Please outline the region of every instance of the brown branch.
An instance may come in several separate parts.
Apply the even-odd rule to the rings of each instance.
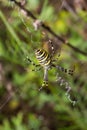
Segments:
[[[55,33],[50,27],[46,25],[42,22],[41,26],[46,30],[52,35],[59,40],[64,44],[65,44],[74,50],[74,51],[79,53],[85,56],[87,56],[87,53],[83,51],[72,45],[70,44],[72,43],[70,43]],[[11,0],[9,1],[14,1],[15,4],[25,12],[26,12],[26,14],[27,16],[32,18],[33,20],[37,20],[37,18],[31,13],[33,12],[31,12],[25,8],[23,7],[25,6],[21,5],[21,2],[17,2],[16,0]]]

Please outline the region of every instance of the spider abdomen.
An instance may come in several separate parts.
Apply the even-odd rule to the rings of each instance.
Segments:
[[[35,54],[37,59],[41,66],[43,66],[45,68],[50,68],[51,66],[51,59],[49,55],[46,51],[42,49],[39,49],[35,51]]]

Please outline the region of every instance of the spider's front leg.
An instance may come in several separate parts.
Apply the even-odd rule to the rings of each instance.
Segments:
[[[42,85],[39,89],[39,92],[43,87],[47,87],[48,85],[48,68],[44,68],[44,80]]]

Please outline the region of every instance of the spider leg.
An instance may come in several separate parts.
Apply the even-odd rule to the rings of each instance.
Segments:
[[[28,56],[27,58],[28,64],[30,63],[36,68],[31,70],[33,71],[38,71],[42,68],[39,64],[35,64]],[[36,69],[37,68],[39,69]]]
[[[37,65],[35,69],[32,69],[32,71],[37,71],[41,70],[42,67],[39,65],[38,66]],[[36,69],[37,68],[39,69]]]
[[[51,44],[52,54],[51,52],[50,56],[52,59],[55,53],[54,46],[53,47],[53,43],[50,39],[49,42]],[[55,59],[51,60],[54,62],[58,60],[60,56],[60,52],[59,52],[56,59],[54,60]],[[61,50],[60,49],[60,51],[61,51]]]
[[[39,88],[39,92],[43,87],[47,87],[48,85],[48,69],[46,68],[44,68],[44,80],[42,86]]]
[[[52,52],[50,56],[52,58],[55,52],[54,49],[53,43],[50,39],[49,42],[51,45]]]
[[[70,68],[69,70],[58,65],[51,65],[54,67],[63,72],[68,74],[72,76],[74,71],[73,69],[71,70]]]
[[[39,65],[36,65],[28,56],[26,57],[28,62],[32,64],[32,65],[37,67]]]

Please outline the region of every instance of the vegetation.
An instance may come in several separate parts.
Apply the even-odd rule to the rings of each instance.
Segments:
[[[16,0],[18,1],[12,0],[10,1],[2,0],[0,2],[0,130],[87,130],[87,109],[86,111],[87,103],[87,67],[87,3],[85,0],[81,1],[81,0],[76,1],[76,0],[71,1],[67,0],[42,0],[44,1],[36,0],[28,1]],[[55,53],[54,57],[57,59],[56,63],[62,67],[74,70],[73,76],[64,73],[55,69],[56,68],[49,70],[49,87],[44,87],[39,92],[39,88],[42,86],[43,78],[43,68],[39,71],[37,67],[28,61],[27,57],[36,64],[38,64],[38,61],[35,56],[35,49],[40,48],[44,48],[51,56],[52,50],[51,45],[49,44],[48,40],[52,40],[54,48]],[[67,92],[64,84],[62,85],[57,82],[60,76],[69,84],[71,88],[70,95],[71,100],[75,100],[77,104],[73,105],[70,100],[66,94]],[[59,74],[57,78],[57,73]],[[60,57],[57,56],[60,54]]]

